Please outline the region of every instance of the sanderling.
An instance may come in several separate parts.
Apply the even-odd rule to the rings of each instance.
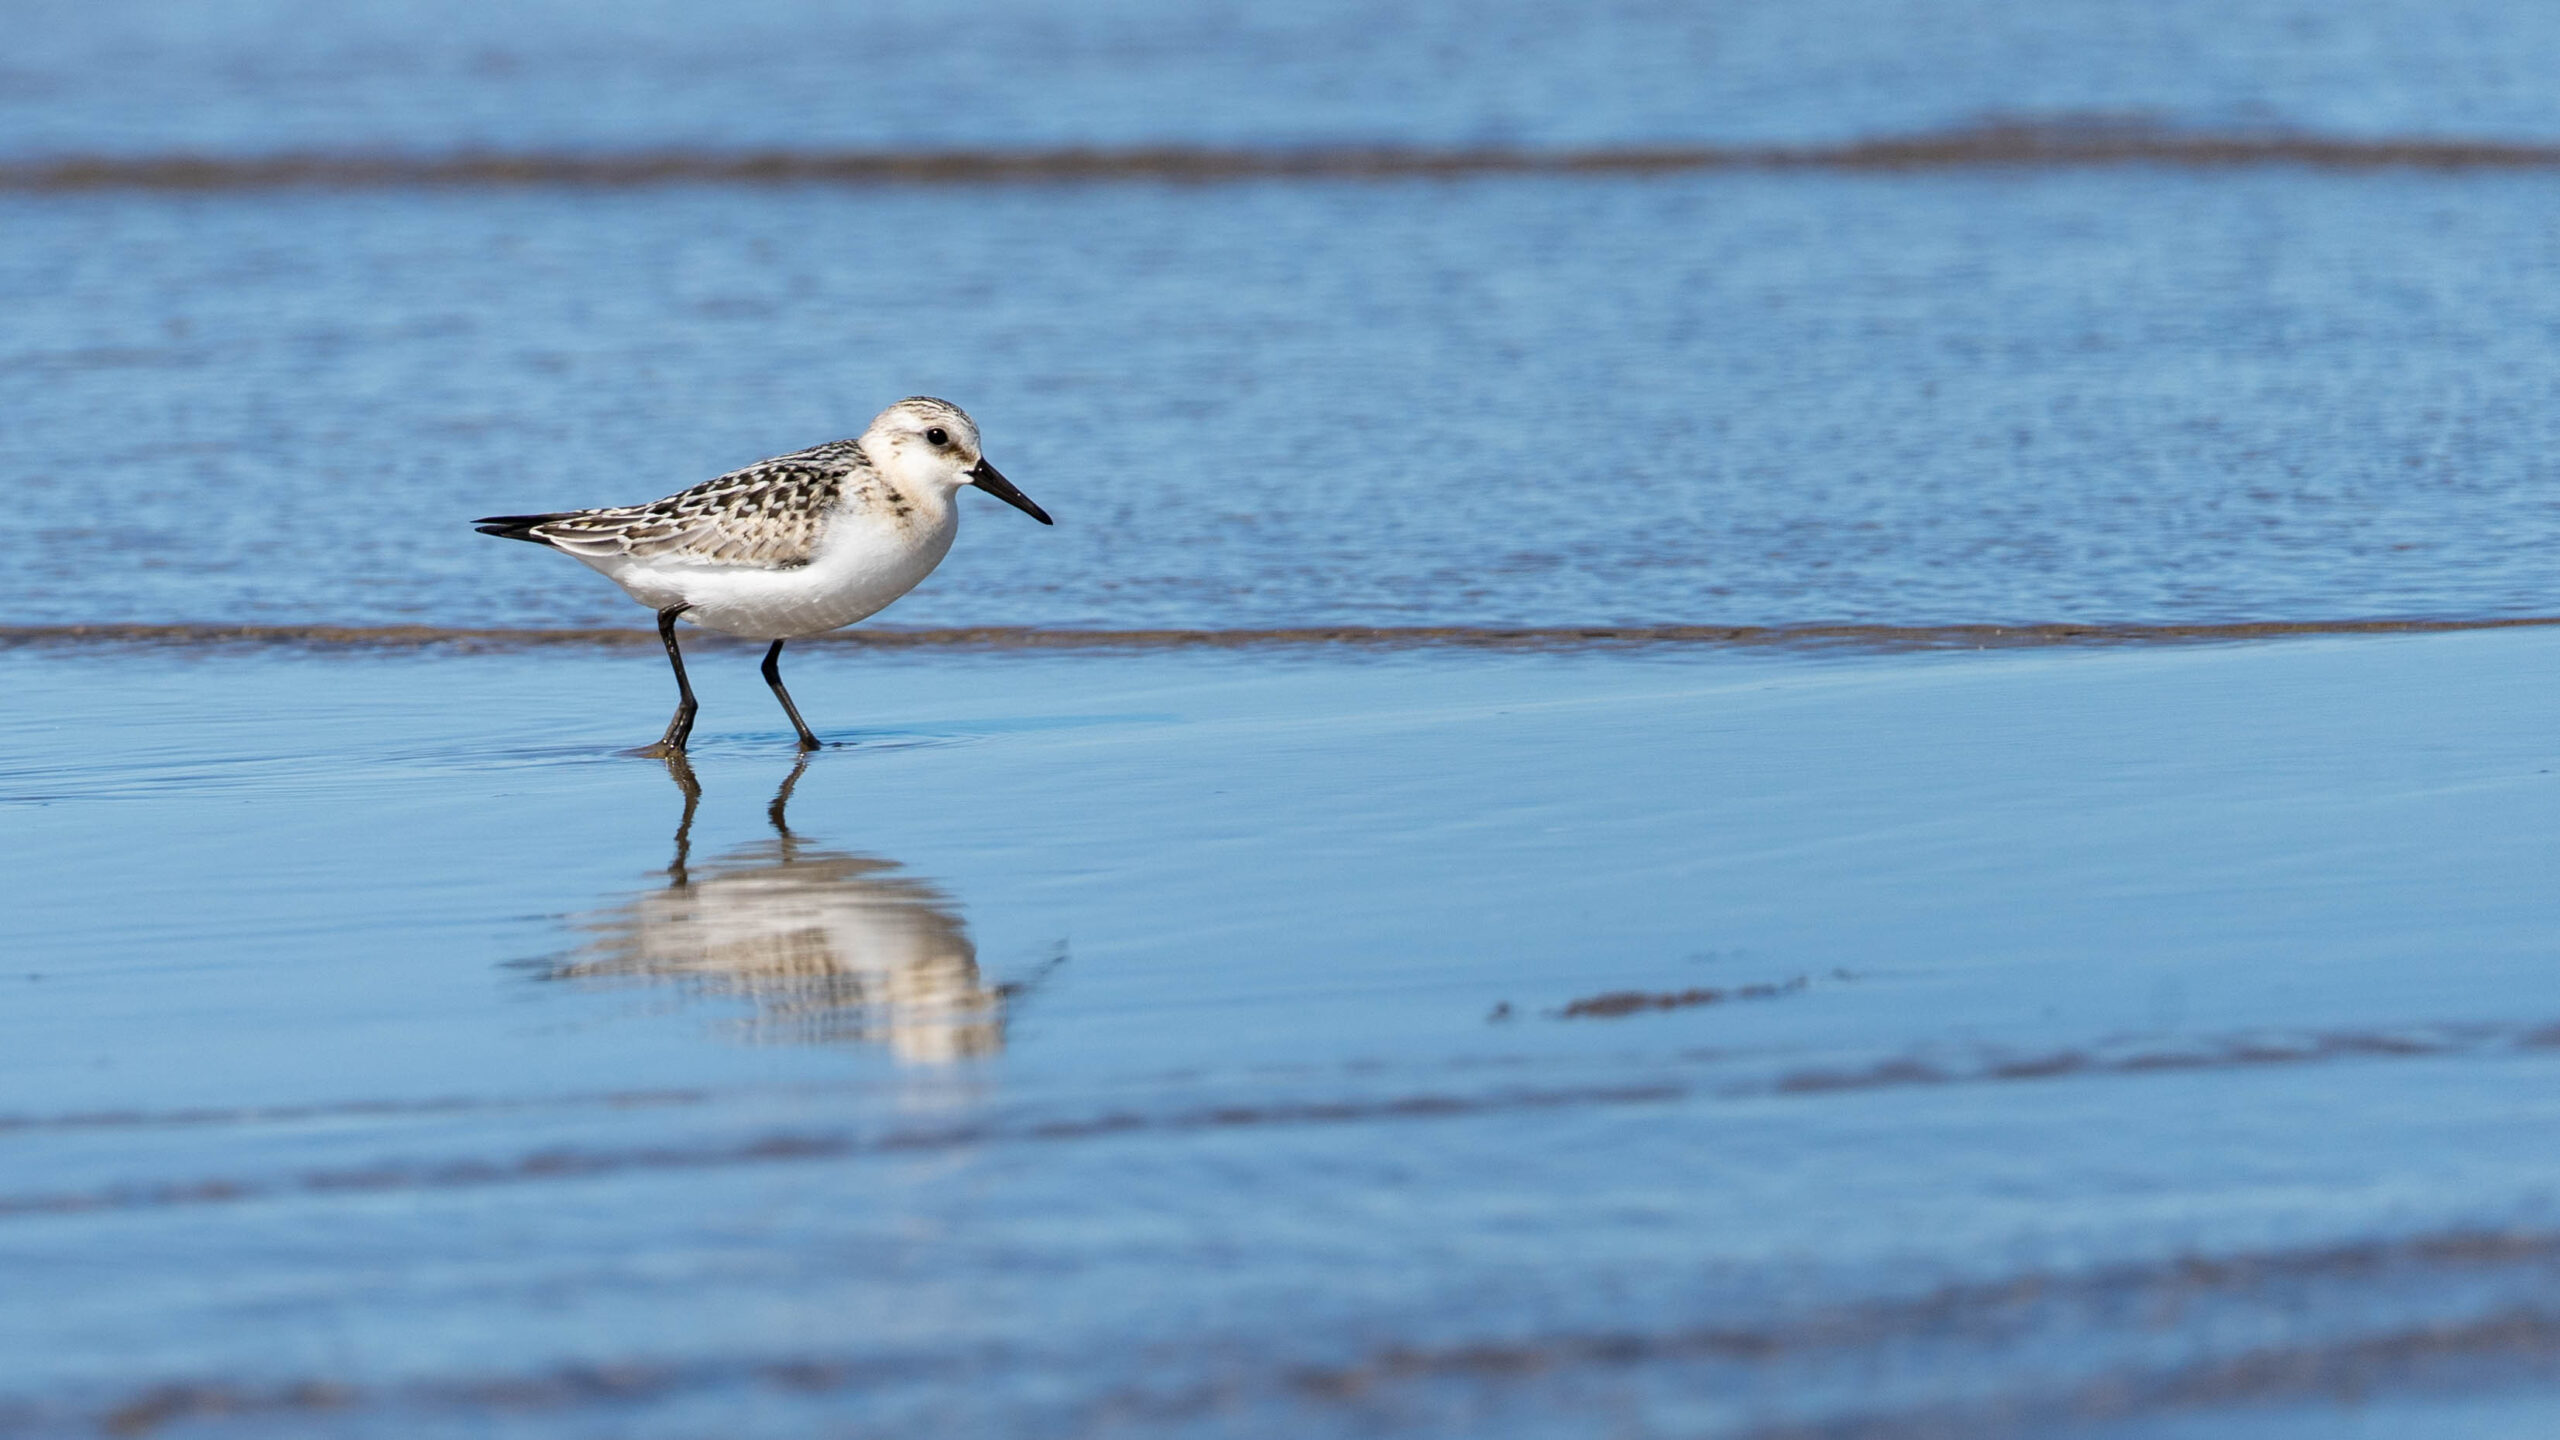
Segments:
[[[861,436],[768,459],[649,504],[546,514],[484,517],[474,522],[482,533],[547,545],[589,564],[654,611],[679,690],[679,704],[660,741],[642,753],[671,756],[684,751],[697,710],[673,627],[680,617],[727,635],[772,641],[761,669],[807,751],[820,747],[780,679],[779,658],[786,640],[839,628],[878,612],[924,579],[948,552],[957,529],[956,491],[973,484],[1047,525],[1052,519],[983,458],[977,426],[959,407],[931,397],[909,397],[882,412]]]

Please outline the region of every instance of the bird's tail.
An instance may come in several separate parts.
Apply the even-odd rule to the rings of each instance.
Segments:
[[[552,512],[554,513],[483,517],[472,521],[479,533],[505,538],[547,545],[551,543],[547,538],[533,533],[537,526],[566,518],[574,512]]]

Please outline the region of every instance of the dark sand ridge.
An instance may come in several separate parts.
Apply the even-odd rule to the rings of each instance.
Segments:
[[[2283,1297],[2330,1282],[2458,1282],[2468,1276],[2549,1266],[2560,1243],[2550,1232],[2449,1230],[2388,1241],[2176,1256],[2148,1263],[2025,1273],[1743,1324],[1657,1332],[1557,1333],[1452,1348],[1392,1345],[1341,1365],[1229,1375],[1213,1389],[1113,1395],[1107,1409],[1172,1422],[1210,1417],[1259,1390],[1317,1406],[1354,1406],[1415,1382],[1514,1384],[1586,1371],[1670,1365],[1768,1368],[1788,1361],[1928,1344],[1993,1348],[2036,1321],[2103,1325],[2124,1314],[2156,1316],[2171,1307]],[[1856,1414],[1803,1426],[1781,1422],[1739,1432],[1753,1440],[1787,1437],[2026,1436],[2057,1424],[2167,1416],[2242,1403],[2358,1398],[2447,1377],[2519,1379],[2542,1375],[2560,1352],[2560,1323],[2514,1309],[2473,1320],[2250,1350],[2229,1358],[2111,1371],[2006,1401]],[[921,1370],[967,1376],[970,1363],[930,1354],[842,1354],[822,1352],[677,1361],[654,1358],[509,1374],[452,1375],[373,1388],[320,1377],[257,1386],[215,1379],[154,1385],[83,1412],[0,1402],[0,1419],[92,1426],[109,1435],[142,1435],[189,1420],[331,1413],[517,1415],[580,1410],[744,1386],[809,1396],[868,1386]]]
[[[2397,1029],[2245,1034],[2078,1045],[2032,1052],[1987,1050],[1965,1056],[1912,1053],[1839,1068],[1788,1069],[1736,1079],[1688,1076],[1680,1066],[1646,1079],[1618,1083],[1387,1093],[1362,1099],[1298,1100],[1107,1110],[878,1128],[806,1127],[711,1140],[626,1147],[553,1145],[512,1153],[383,1160],[348,1167],[129,1182],[87,1191],[0,1192],[0,1224],[47,1216],[244,1204],[294,1195],[335,1196],[553,1185],[627,1173],[690,1172],[834,1161],[849,1157],[1060,1144],[1253,1128],[1360,1126],[1518,1112],[1664,1105],[1693,1100],[1743,1100],[1951,1086],[2016,1084],[2306,1065],[2547,1054],[2560,1048],[2560,1024],[2538,1021],[2516,1024],[2465,1023]],[[9,1117],[8,1128],[80,1130],[136,1126],[296,1124],[310,1119],[448,1114],[533,1106],[452,1098],[418,1103],[362,1102],[326,1107]],[[711,1105],[719,1098],[695,1091],[558,1097],[549,1107]],[[1724,1057],[1710,1051],[1692,1058],[1711,1066]]]
[[[1195,629],[1079,629],[1024,627],[865,628],[844,630],[792,642],[883,649],[1057,650],[1078,649],[1137,650],[1336,646],[1386,650],[1423,648],[1524,650],[1689,646],[1905,651],[2226,642],[2323,635],[2423,634],[2560,625],[2560,615],[2437,619],[2399,618],[2188,623],[2047,622],[2011,625],[1815,623],[1798,625],[1350,626]],[[423,649],[516,650],[545,647],[657,647],[658,635],[646,629],[189,624],[0,625],[0,649],[142,647],[291,647],[322,651]],[[687,632],[687,645],[745,644],[709,632]]]
[[[2071,167],[2135,163],[2187,167],[2285,166],[2336,169],[2560,169],[2560,143],[2431,136],[2343,137],[2281,131],[2218,132],[2171,129],[2127,120],[2064,119],[2000,121],[1970,127],[1825,144],[1652,144],[1560,149],[1397,146],[1222,148],[1183,146],[914,150],[652,150],[612,153],[478,151],[443,154],[293,152],[229,156],[194,154],[72,155],[0,163],[0,191],[61,192],[107,189],[184,190],[714,184],[957,185],[1059,182],[1442,178],[1475,175],[1642,175],[1724,170],[1886,172],[1993,167]]]

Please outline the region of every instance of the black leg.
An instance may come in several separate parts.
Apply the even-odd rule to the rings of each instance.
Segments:
[[[680,888],[689,883],[689,863],[690,832],[701,797],[700,786],[683,753],[679,751],[663,756],[669,774],[676,782],[684,798],[683,810],[674,838],[674,857],[668,869],[671,885]]]
[[[789,717],[797,733],[799,748],[803,751],[813,751],[821,748],[820,742],[803,720],[782,681],[778,661],[786,641],[774,640],[762,664],[762,674]]]
[[[676,621],[689,606],[677,605],[658,612],[658,627],[679,688],[679,704],[660,741],[639,753],[661,757],[681,755],[685,750],[698,708],[683,663],[674,628]]]
[[[768,818],[778,835],[783,858],[787,860],[792,858],[797,838],[789,829],[786,816],[787,805],[801,776],[806,770],[809,752],[803,751],[796,756],[793,768],[780,785],[768,807]]]

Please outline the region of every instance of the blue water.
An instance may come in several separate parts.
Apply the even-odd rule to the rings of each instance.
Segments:
[[[2496,1327],[2543,1316],[2555,1267],[2553,1033],[2551,638],[2511,634],[2193,650],[1853,660],[1435,656],[1275,663],[1261,655],[804,658],[798,695],[830,740],[770,815],[792,753],[744,653],[705,656],[697,815],[656,764],[614,757],[664,697],[637,653],[413,658],[17,653],[0,662],[0,863],[14,879],[0,1059],[0,1393],[35,1435],[165,1404],[180,1434],[691,1434],[720,1414],[748,1432],[1578,1435],[1601,1413],[1632,1434],[1756,1435],[1793,1420],[1905,1435],[1950,1406],[1969,1435],[2076,1433],[2112,1415],[2168,1424],[2226,1367],[2299,1362],[2237,1399],[2295,1417],[2328,1414],[2330,1370],[2428,1410],[2427,1361],[2470,1367],[2460,1397],[2500,1396],[2536,1374]],[[1603,1000],[1630,992],[1687,1003],[1615,1014]]]
[[[586,626],[645,618],[581,566],[470,533],[469,516],[645,499],[861,424],[910,391],[958,399],[1056,530],[990,505],[889,624],[1057,627],[2467,619],[2551,613],[2560,261],[2553,172],[2146,165],[1206,183],[58,188],[0,184],[0,1249],[0,1435],[701,1436],[2541,1437],[2553,1431],[2559,1264],[2553,631],[1897,657],[1803,652],[794,649],[791,680],[828,747],[799,767],[747,651],[701,646],[693,782],[633,756],[671,699],[653,648],[26,644],[23,625],[149,622]],[[306,5],[17,4],[0,57],[0,159],[1137,146],[1806,144],[1937,132],[2003,116],[2222,132],[2560,140],[2560,20],[2502,4],[1436,5]]]
[[[646,616],[580,566],[471,533],[469,516],[647,500],[754,459],[852,432],[894,396],[937,392],[973,409],[998,463],[1061,521],[1053,532],[988,505],[938,575],[883,622],[1057,626],[2268,619],[2547,613],[2560,516],[2550,481],[2560,268],[2549,177],[2101,172],[1014,188],[0,197],[1,367],[15,378],[0,452],[22,527],[0,558],[15,620],[629,624]]]
[[[1658,140],[1842,138],[1961,124],[1988,114],[2095,113],[2364,134],[2560,135],[2560,103],[2546,81],[2560,55],[2560,22],[2545,7],[2485,0],[2182,0],[2135,6],[2099,0],[1970,0],[1918,9],[1889,0],[1693,5],[1627,0],[1563,7],[1522,0],[1298,0],[1291,4],[1117,0],[1100,3],[742,0],[709,11],[681,0],[553,0],[466,10],[402,0],[343,9],[278,0],[20,0],[0,81],[0,152],[12,155],[367,148],[745,146],[1381,142],[1572,144]]]
[[[2547,474],[2560,269],[2548,175],[2124,168],[1433,182],[244,192],[0,196],[1,467],[21,521],[0,556],[10,620],[597,624],[633,613],[589,574],[459,529],[469,515],[646,500],[751,460],[848,433],[899,394],[944,393],[980,415],[1001,462],[1066,522],[1050,534],[988,514],[943,573],[884,622],[1071,626],[2249,619],[2542,614],[2560,525]],[[510,7],[502,12],[236,4],[21,6],[0,72],[0,155],[41,156],[972,146],[1779,142],[1894,136],[2009,114],[2373,137],[2560,137],[2545,75],[2560,34],[2539,6],[2405,5],[1766,7],[980,6]]]

